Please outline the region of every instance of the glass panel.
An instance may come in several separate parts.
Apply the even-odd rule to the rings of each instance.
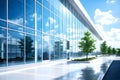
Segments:
[[[6,27],[6,22],[1,20],[0,21],[0,26],[2,27]]]
[[[43,31],[44,33],[48,33],[49,34],[50,21],[52,20],[50,17],[49,13],[50,13],[45,7],[43,10]]]
[[[37,35],[40,36],[42,35],[42,32],[41,31],[37,31]]]
[[[60,57],[61,59],[65,59],[67,54],[66,49],[67,49],[66,46],[66,40],[62,40],[64,41],[61,40],[61,44],[62,43],[60,46],[60,50],[63,52],[60,52]]]
[[[39,6],[38,2],[36,7],[37,19],[37,28],[36,29],[41,31],[42,29],[42,8],[40,4]]]
[[[59,21],[58,23],[59,19],[57,15],[56,17],[54,14],[54,23],[55,21],[54,26],[54,30],[56,31],[54,31],[56,35],[59,35],[60,30],[58,25]]]
[[[12,22],[15,24],[19,24],[23,25],[23,20],[24,14],[23,16],[24,12],[24,1],[22,0],[8,0],[8,18],[9,20],[7,21]]]
[[[53,35],[54,35],[55,31],[54,28],[54,24],[55,26],[56,20],[54,18],[54,14],[51,13],[51,18],[50,16],[51,19],[50,24],[51,22],[50,29],[50,34]]]
[[[20,31],[22,31],[23,33],[24,29],[24,28],[18,25],[12,24],[13,23],[8,23],[8,28]]]
[[[34,8],[35,4],[34,6],[34,0],[26,0],[26,26],[32,28],[34,28],[35,22],[34,24],[35,20],[35,13],[34,10],[35,12]]]
[[[25,41],[26,49],[25,47],[26,60],[27,63],[30,63],[35,61],[35,44],[34,46],[35,42],[34,36],[30,35],[28,35],[25,37]]]
[[[39,1],[42,5],[42,1],[44,0],[36,0]]]
[[[0,28],[0,68],[2,66],[6,66],[6,29]]]
[[[23,64],[24,60],[24,34],[14,31],[9,30],[8,33],[8,65],[14,65],[19,64]]]
[[[6,20],[6,0],[0,0],[0,19],[2,19]]]
[[[55,39],[54,46],[55,55],[54,53],[55,58],[54,56],[55,59],[59,59],[60,55],[59,57],[60,48],[59,47],[60,43],[59,39],[58,41],[56,37]]]
[[[43,60],[49,60],[49,42],[50,44],[49,40],[50,42],[50,37],[48,35],[44,35],[43,33],[43,39],[42,37],[43,43]]]
[[[36,48],[37,51],[37,60],[40,61],[42,60],[42,38],[38,36],[36,36],[37,45],[36,43],[37,49]]]
[[[26,31],[27,33],[34,34],[35,33],[34,29],[28,28],[27,26]]]
[[[51,4],[47,1],[49,0],[43,0],[43,5],[47,8],[49,9],[50,5]]]
[[[55,56],[54,48],[55,50],[54,41],[54,36],[51,36],[50,45],[50,56],[51,60],[54,60]]]

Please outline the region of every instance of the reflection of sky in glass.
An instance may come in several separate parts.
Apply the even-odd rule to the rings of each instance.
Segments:
[[[0,38],[5,37],[6,37],[6,29],[0,28]]]
[[[1,19],[6,19],[6,0],[0,0],[0,19],[3,18]]]
[[[14,0],[16,1],[12,0],[8,0],[8,19],[12,21],[16,21],[17,22],[15,23],[20,23],[18,22],[19,20],[21,25],[23,25],[23,15],[24,11],[23,13],[24,9],[24,1],[22,0]]]
[[[57,0],[43,0],[43,5],[40,4],[42,0],[38,0],[36,3],[36,7],[35,7],[34,0],[25,0],[26,5],[24,7],[24,0],[8,0],[8,28],[19,31],[24,32],[26,31],[27,34],[35,34],[34,28],[35,30],[35,23],[36,25],[36,29],[40,31],[37,31],[37,35],[45,34],[42,39],[43,39],[43,47],[46,48],[50,45],[51,40],[50,36],[53,36],[59,38],[58,40],[62,40],[66,41],[68,39],[70,42],[70,47],[71,45],[73,49],[72,50],[76,52],[79,51],[78,46],[79,45],[77,45],[80,38],[83,37],[84,31],[86,31],[84,25],[72,14],[75,13],[73,9],[73,13],[72,13],[62,4]],[[6,0],[0,0],[0,6],[4,6],[4,8],[2,7],[0,7],[0,11],[4,11],[0,13],[0,18],[3,16],[2,18],[4,19],[6,15],[5,16],[6,10],[2,10],[7,7],[5,6]],[[0,20],[0,23],[5,26],[5,22]],[[19,34],[11,34],[15,36],[17,35],[21,35]],[[25,26],[23,26],[23,23],[25,23]],[[27,20],[24,20],[24,16],[25,18]],[[4,5],[2,4],[3,2],[4,4]],[[55,40],[55,38],[52,39]],[[39,1],[40,3],[37,2]],[[35,22],[36,19],[36,24]],[[50,4],[51,2],[51,6]],[[68,4],[67,6],[69,6]],[[35,10],[33,9],[37,9]],[[34,12],[36,11],[36,13]],[[24,9],[25,8],[27,9]],[[50,11],[51,10],[53,11]],[[1,24],[0,25],[1,27]],[[26,27],[28,28],[25,28]],[[65,46],[65,43],[64,44]]]

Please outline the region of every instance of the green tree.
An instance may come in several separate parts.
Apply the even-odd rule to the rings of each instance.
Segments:
[[[112,50],[112,54],[116,54],[117,52],[117,51],[114,47]]]
[[[95,43],[96,39],[95,41],[93,37],[92,37],[90,32],[88,31],[84,33],[84,37],[82,37],[78,44],[78,46],[81,50],[82,52],[86,54],[86,60],[88,58],[88,54],[93,52],[96,48],[95,47]]]
[[[117,55],[120,56],[120,48],[118,48],[117,51]]]
[[[34,51],[34,48],[32,47],[32,44],[33,44],[33,40],[31,39],[31,37],[27,36],[25,37],[25,39],[23,38],[20,39],[20,41],[17,42],[19,43],[19,47],[21,50],[22,53],[24,53],[24,47],[25,47],[26,57],[27,57],[32,54],[33,51]],[[24,44],[25,44],[25,45]],[[26,46],[26,47],[25,46]]]
[[[103,55],[107,54],[107,51],[108,47],[106,43],[106,41],[104,41],[100,46],[100,50]]]
[[[112,54],[112,49],[110,45],[107,50],[109,50],[107,52],[108,54]]]

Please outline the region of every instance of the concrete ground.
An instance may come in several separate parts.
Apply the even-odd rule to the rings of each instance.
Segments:
[[[33,66],[29,66],[28,68],[17,70],[9,71],[5,72],[1,72],[0,75],[0,80],[102,80],[103,77],[107,70],[113,59],[113,57],[98,57],[98,58],[89,62],[81,62],[77,63],[71,62],[67,63],[66,61],[64,62],[59,62],[59,65],[58,63],[52,64],[50,62],[50,64],[34,66],[33,68]]]

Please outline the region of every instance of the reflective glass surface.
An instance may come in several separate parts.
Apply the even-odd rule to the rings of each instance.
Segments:
[[[17,24],[23,25],[24,11],[24,1],[22,0],[8,0],[8,18],[9,22],[11,22]]]
[[[2,66],[6,66],[7,65],[6,62],[6,29],[2,28],[0,28],[0,68]]]
[[[49,60],[49,50],[50,44],[49,46],[50,40],[50,39],[49,35],[43,34],[42,41],[43,39],[43,45],[42,43],[43,47],[43,60]]]
[[[16,65],[24,63],[24,34],[14,31],[10,30],[8,32],[8,65],[15,65],[18,64]]]
[[[37,24],[36,29],[41,31],[42,29],[42,19],[43,21],[42,12],[42,6],[40,4],[36,3],[36,12],[37,16],[36,14],[37,20]]]
[[[25,51],[26,59],[26,63],[34,63],[35,59],[35,37],[33,35],[29,35],[27,34],[25,38]]]
[[[6,19],[6,14],[7,16],[6,10],[7,12],[6,8],[6,4],[7,4],[6,0],[0,0],[0,20],[3,19],[7,20]]]
[[[37,52],[37,60],[38,62],[42,60],[42,40],[41,36],[36,36],[36,43],[37,41],[36,46],[37,50],[36,48]]]
[[[34,0],[26,0],[26,18],[25,22],[27,27],[34,28],[35,24],[35,11],[34,8],[35,10],[35,5],[33,4],[35,4]]]
[[[71,5],[66,1],[68,0],[8,0],[8,4],[7,5],[7,0],[0,0],[0,66],[10,65],[14,65],[39,62],[46,60],[49,60],[66,59],[69,51],[71,57],[77,57],[81,55],[82,55],[82,53],[78,47],[78,43],[81,38],[83,37],[84,33],[84,32],[88,30],[84,24],[81,22],[83,22],[81,17]],[[70,43],[70,48],[68,51],[67,46],[67,41],[71,42]],[[7,18],[7,13],[8,15],[8,21]],[[5,58],[9,57],[8,58],[8,59]],[[8,10],[7,8],[8,5]]]

